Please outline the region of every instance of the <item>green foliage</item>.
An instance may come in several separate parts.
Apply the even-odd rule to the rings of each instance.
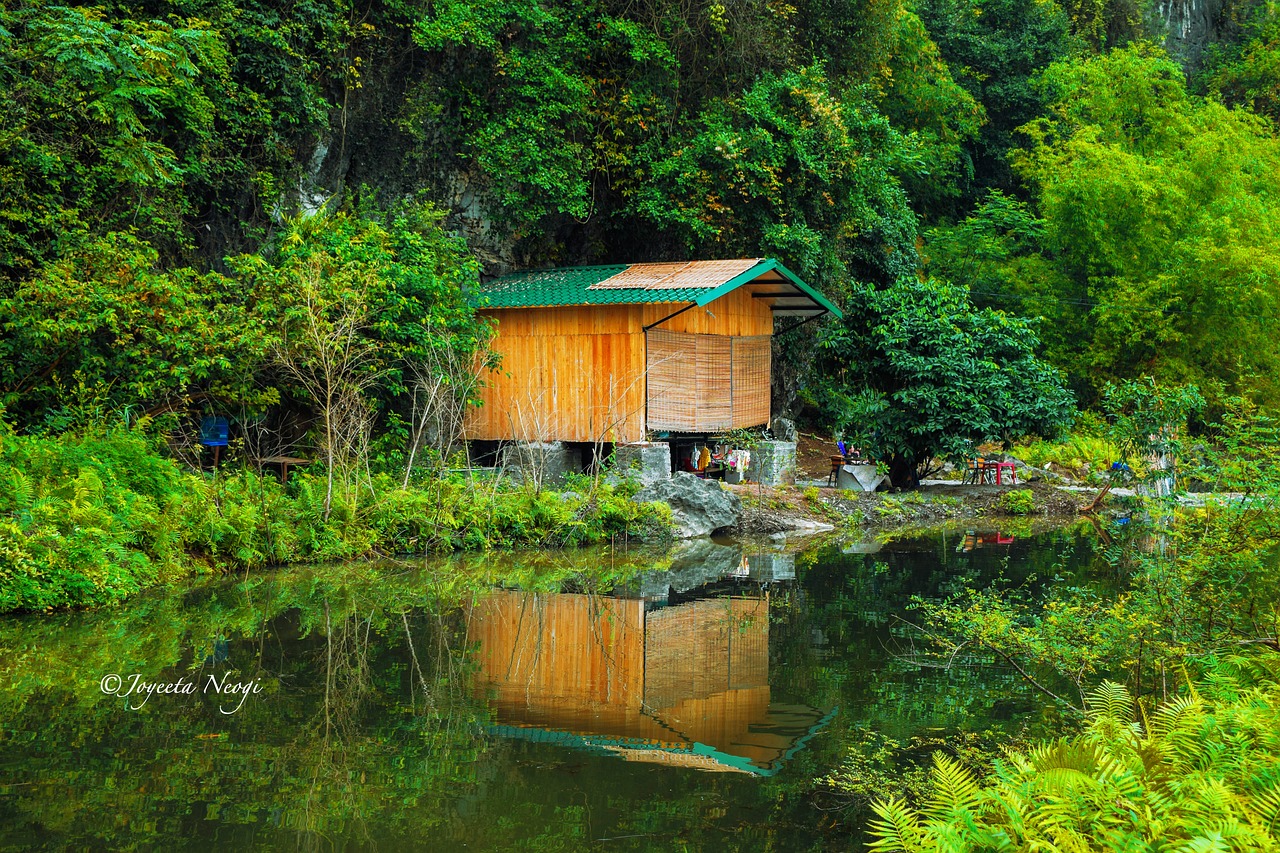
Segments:
[[[1087,467],[1091,473],[1107,471],[1113,462],[1126,461],[1133,466],[1138,460],[1128,460],[1116,445],[1104,438],[1073,431],[1057,442],[1040,439],[1025,444],[1017,443],[1011,451],[1012,455],[1037,468],[1053,464],[1077,474]]]
[[[887,121],[853,91],[843,99],[836,96],[820,67],[762,76],[738,98],[712,103],[699,118],[697,133],[670,153],[654,151],[652,176],[638,192],[632,208],[648,221],[676,231],[688,247],[725,256],[758,253],[782,257],[803,275],[821,275],[839,285],[848,279],[850,268],[875,280],[888,280],[915,269],[914,218],[892,173],[902,142]]]
[[[906,741],[858,728],[847,747],[847,753],[838,768],[818,781],[823,789],[851,806],[869,805],[888,796],[914,802],[927,798],[931,785],[931,769],[939,750],[946,750],[945,762],[959,764],[976,771],[982,770],[1011,746],[1010,734],[998,730],[957,732],[942,736],[926,734],[917,735]]]
[[[0,425],[0,547],[0,611],[109,603],[120,600],[156,581],[186,573],[190,568],[181,568],[184,533],[180,507],[191,495],[191,484],[171,461],[161,458],[138,434],[118,430],[103,434],[42,439],[21,438]]]
[[[271,401],[273,394],[254,387],[254,375],[265,357],[272,335],[253,293],[217,273],[199,274],[189,269],[162,272],[156,250],[125,234],[113,233],[85,243],[16,287],[11,296],[0,298],[0,316],[5,317],[0,342],[0,387],[9,416],[22,425],[60,429],[99,423],[111,413],[177,405],[183,397],[196,395],[226,404]]]
[[[212,105],[198,83],[201,73],[219,74],[227,56],[205,22],[117,19],[98,8],[55,6],[23,1],[7,5],[0,15],[1,82],[7,106],[0,121],[0,188],[0,277],[21,275],[84,233],[86,219],[95,226],[120,227],[142,218],[153,234],[182,245],[186,240],[181,220],[193,211],[181,190],[182,159],[173,147],[180,135],[207,136],[213,125]]]
[[[410,365],[425,362],[433,349],[451,350],[467,362],[487,344],[490,325],[478,319],[463,293],[477,284],[478,268],[459,239],[447,236],[439,225],[443,215],[429,204],[405,205],[383,216],[369,211],[368,216],[346,211],[294,220],[278,240],[278,249],[269,262],[253,255],[232,259],[241,279],[255,291],[274,296],[277,320],[284,334],[318,314],[330,325],[343,310],[355,306],[362,320],[359,332],[373,351],[362,369],[387,379],[384,399],[404,395],[410,381]]]
[[[918,610],[940,657],[974,654],[1009,662],[1040,689],[1067,707],[1081,707],[1085,683],[1103,678],[1125,681],[1135,695],[1165,694],[1175,674],[1198,666],[1198,661],[1247,645],[1275,646],[1275,626],[1280,623],[1280,580],[1275,571],[1280,525],[1273,422],[1246,407],[1236,406],[1228,422],[1235,437],[1202,449],[1194,474],[1208,486],[1253,483],[1247,494],[1212,500],[1199,510],[1156,512],[1149,527],[1134,521],[1104,532],[1111,544],[1107,554],[1115,572],[1082,583],[1058,586],[1043,597],[1003,584],[966,589],[941,600],[919,600]],[[1143,442],[1160,433],[1141,434]]]
[[[1275,301],[1280,297],[1280,262],[1274,250],[1280,219],[1280,197],[1270,176],[1280,169],[1280,145],[1270,127],[1251,114],[1188,95],[1181,70],[1159,48],[1139,45],[1105,55],[1058,61],[1045,72],[1038,89],[1046,114],[1023,126],[1025,144],[1008,156],[1032,195],[1031,205],[1002,193],[991,193],[965,221],[931,230],[923,253],[928,269],[943,277],[971,282],[976,301],[1039,319],[1048,359],[1064,369],[1085,402],[1095,403],[1108,382],[1148,374],[1165,384],[1196,383],[1214,405],[1226,395],[1246,393],[1268,404],[1277,398],[1272,378],[1278,360]]]
[[[1037,509],[1034,493],[1029,489],[1015,489],[1001,494],[997,504],[999,511],[1009,515],[1027,515],[1035,513]]]
[[[918,809],[895,797],[877,802],[871,849],[879,851],[1029,850],[1116,850],[1150,849],[1272,851],[1280,848],[1275,822],[1280,814],[1280,687],[1276,657],[1210,663],[1210,678],[1186,696],[1168,701],[1141,723],[1134,719],[1133,699],[1123,686],[1107,682],[1090,694],[1088,722],[1083,733],[1014,753],[995,764],[993,778],[983,786],[970,771],[942,754],[935,755],[931,794]]]
[[[953,79],[951,70],[917,14],[906,7],[898,12],[887,68],[873,78],[879,107],[894,127],[904,133],[904,152],[897,170],[917,210],[935,208],[944,199],[961,195],[973,177],[973,164],[965,148],[975,141],[986,118],[983,108],[970,93]]]
[[[1109,385],[1104,389],[1103,406],[1110,420],[1108,435],[1126,457],[1148,458],[1169,456],[1175,459],[1182,453],[1189,417],[1205,405],[1196,386],[1164,387],[1147,377],[1142,380],[1121,382],[1117,385]]]
[[[0,77],[5,99],[0,136],[0,279],[22,278],[88,236],[115,230],[135,230],[170,262],[200,243],[235,244],[247,233],[261,233],[266,213],[278,204],[289,177],[300,171],[298,146],[306,135],[321,133],[330,117],[326,83],[335,79],[342,90],[352,61],[342,53],[367,36],[342,0],[325,0],[286,10],[275,4],[188,0],[175,4],[132,3],[52,5],[22,0],[0,11]]]
[[[1243,28],[1240,37],[1226,40],[1209,46],[1198,79],[1199,84],[1230,106],[1241,106],[1280,123],[1280,12],[1275,3],[1258,3],[1253,6],[1252,15]]]
[[[1060,5],[1050,0],[1027,2],[1016,0],[922,0],[918,11],[959,85],[965,88],[986,114],[977,139],[964,145],[973,163],[971,182],[959,182],[954,191],[963,192],[967,200],[979,195],[983,188],[997,188],[1012,192],[1016,186],[1008,161],[1008,151],[1016,145],[1015,129],[1041,115],[1047,105],[1043,92],[1034,87],[1034,78],[1053,62],[1066,58],[1069,50],[1069,20]],[[983,289],[967,278],[954,278],[970,282],[976,291]]]
[[[821,390],[821,404],[839,429],[875,457],[889,460],[891,477],[896,485],[911,485],[936,456],[959,461],[971,457],[976,444],[995,439],[1007,440],[1030,433],[1051,434],[1069,424],[1073,409],[1070,395],[1062,388],[1057,372],[1034,357],[1037,340],[1027,323],[997,311],[973,308],[963,287],[934,280],[920,281],[908,279],[882,290],[867,291],[847,309],[847,322],[824,333],[824,366],[831,379]]]
[[[459,476],[407,489],[382,474],[370,483],[372,493],[359,505],[350,496],[338,495],[327,515],[325,478],[309,471],[294,475],[287,490],[271,477],[243,471],[208,477],[184,473],[162,456],[135,430],[40,438],[18,436],[7,430],[0,434],[0,589],[0,612],[96,605],[118,601],[149,585],[217,567],[229,568],[354,559],[376,552],[417,553],[514,547],[555,547],[667,535],[671,520],[666,505],[635,503],[629,490],[605,486],[588,494],[530,493],[524,490],[484,488]]]
[[[1083,318],[1065,331],[1083,333],[1070,350],[1074,370],[1098,389],[1111,377],[1130,378],[1143,371],[1168,384],[1195,382],[1211,396],[1247,391],[1268,402],[1277,399],[1271,378],[1280,362],[1274,305],[1280,293],[1280,230],[1280,202],[1273,177],[1280,168],[1280,143],[1258,118],[1188,96],[1180,70],[1159,51],[1141,45],[1105,56],[1056,64],[1044,76],[1053,101],[1049,116],[1025,127],[1032,143],[1015,157],[1014,164],[1033,188],[1045,226],[1045,248],[1053,254],[1066,284],[1054,297],[1075,306]]]

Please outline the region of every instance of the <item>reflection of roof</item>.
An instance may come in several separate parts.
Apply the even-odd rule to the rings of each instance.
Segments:
[[[493,725],[488,727],[489,733],[502,737],[578,749],[599,754],[615,755],[626,760],[677,766],[715,772],[738,772],[767,777],[776,774],[784,763],[792,757],[833,719],[838,708],[819,718],[816,711],[812,712],[813,723],[791,742],[791,746],[774,761],[763,767],[742,756],[730,754],[703,743],[666,742],[640,738],[610,737],[515,725]]]
[[[769,286],[768,294],[776,314],[815,315],[831,312],[840,318],[841,310],[775,259],[744,259],[574,267],[521,272],[499,277],[480,287],[481,307],[499,308],[685,302],[703,306],[748,283]]]

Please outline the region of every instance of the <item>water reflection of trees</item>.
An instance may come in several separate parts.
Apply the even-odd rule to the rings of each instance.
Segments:
[[[263,581],[207,589],[181,597],[158,597],[115,611],[6,623],[0,627],[1,675],[14,688],[0,695],[0,723],[7,734],[0,745],[11,778],[0,841],[117,847],[188,836],[239,825],[254,837],[263,832],[303,849],[330,848],[336,833],[369,843],[409,824],[426,829],[445,818],[431,806],[475,785],[476,758],[488,747],[477,726],[484,713],[463,692],[464,651],[452,613],[458,596],[413,578],[348,569],[317,573],[308,583]],[[218,665],[206,651],[222,636],[230,649],[223,667],[239,667],[238,679],[261,678],[267,692],[249,698],[235,715],[219,714],[217,697],[154,696],[136,713],[97,691],[98,678],[109,672],[138,672],[148,681],[172,681],[184,674],[202,676]]]
[[[874,554],[841,554],[838,548],[799,555],[792,571],[757,579],[757,560],[742,577],[703,587],[718,595],[767,597],[767,665],[770,702],[841,708],[841,717],[770,779],[666,770],[659,796],[636,763],[593,764],[565,753],[493,738],[485,732],[497,720],[469,686],[476,671],[465,636],[468,607],[500,577],[548,595],[570,578],[574,591],[591,598],[634,575],[636,566],[586,554],[578,564],[559,554],[536,560],[504,556],[413,573],[340,566],[146,597],[114,610],[0,622],[0,761],[7,774],[0,792],[0,847],[61,846],[108,848],[184,844],[205,848],[241,843],[319,849],[350,843],[396,849],[408,839],[443,850],[467,839],[479,846],[576,850],[600,837],[637,836],[636,846],[666,839],[696,849],[734,844],[756,850],[795,837],[823,847],[808,799],[811,781],[837,765],[861,726],[896,733],[949,732],[985,724],[1025,699],[1023,688],[1008,673],[980,667],[943,675],[911,667],[894,654],[895,622],[916,595],[943,596],[969,582],[1055,577],[1071,538],[1023,551],[993,548],[958,554],[955,536],[889,546]],[[135,672],[152,681],[216,666],[239,666],[242,678],[261,676],[267,690],[229,717],[203,698],[153,697],[141,712],[129,712],[96,689],[102,674]],[[672,556],[673,573],[637,579],[627,595],[666,597],[677,605],[698,600],[701,572]],[[610,627],[606,608],[598,606],[590,639],[600,640]],[[753,620],[746,633],[766,630]]]

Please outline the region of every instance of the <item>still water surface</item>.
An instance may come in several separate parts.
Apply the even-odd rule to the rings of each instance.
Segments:
[[[999,669],[920,669],[909,661],[911,596],[937,597],[994,580],[1036,588],[1088,574],[1095,559],[1091,540],[1066,529],[1024,537],[993,531],[937,533],[896,542],[829,545],[797,553],[774,546],[704,542],[673,555],[586,553],[490,557],[401,566],[338,566],[255,576],[146,595],[113,610],[7,619],[0,626],[0,849],[51,848],[553,850],[823,850],[857,846],[862,827],[835,799],[814,794],[813,780],[838,767],[850,744],[870,732],[902,740],[924,736],[933,741],[992,727],[1034,732],[1047,711],[1013,674]],[[171,693],[139,693],[143,683],[169,687]]]

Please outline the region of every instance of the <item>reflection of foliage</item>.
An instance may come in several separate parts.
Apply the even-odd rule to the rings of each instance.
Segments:
[[[121,607],[0,622],[0,677],[8,687],[0,696],[0,751],[18,784],[7,802],[57,844],[115,847],[128,837],[159,845],[192,830],[177,816],[193,813],[222,839],[254,836],[258,843],[314,845],[320,835],[398,846],[429,831],[443,846],[458,838],[495,849],[578,849],[599,838],[638,834],[637,847],[675,840],[693,849],[761,849],[787,836],[826,848],[848,828],[813,821],[811,781],[841,762],[857,729],[876,728],[914,754],[940,738],[985,743],[985,728],[1009,729],[1011,715],[1038,707],[1015,675],[991,669],[924,670],[884,650],[894,639],[894,617],[918,590],[946,596],[962,578],[975,583],[1002,571],[1050,576],[1061,551],[1087,560],[1091,553],[1068,532],[1009,571],[1002,553],[959,554],[932,538],[899,544],[872,558],[829,550],[800,558],[801,581],[773,588],[769,599],[771,679],[775,700],[843,710],[832,724],[770,780],[672,771],[655,794],[650,767],[483,736],[490,715],[473,697],[460,615],[474,596],[503,581],[547,593],[567,586],[587,592],[607,589],[655,562],[652,554],[597,551],[452,556],[415,571],[396,565],[325,566],[202,586],[175,595],[142,594]],[[105,672],[136,672],[156,682],[214,666],[235,666],[243,678],[260,677],[268,690],[228,718],[209,703],[154,696],[142,712],[129,713],[96,690]],[[103,743],[106,749],[54,751],[50,744]],[[99,819],[107,813],[123,816],[120,828]],[[226,639],[225,664],[218,664],[218,638]],[[56,798],[44,779],[61,778]],[[14,839],[7,825],[0,844]]]
[[[874,800],[890,796],[912,802],[922,801],[931,781],[927,759],[940,750],[960,764],[975,771],[980,771],[1019,738],[1017,734],[1002,729],[950,732],[943,734],[921,734],[902,740],[860,727],[853,732],[847,747],[847,754],[838,768],[818,782],[823,789],[850,808],[865,808]]]
[[[345,568],[287,582],[254,581],[239,587],[196,591],[185,597],[142,598],[126,610],[58,618],[36,625],[5,625],[0,643],[16,653],[3,661],[8,689],[0,708],[5,730],[24,732],[39,743],[112,742],[112,752],[39,751],[38,776],[21,788],[20,809],[61,843],[110,846],[176,837],[181,833],[173,817],[191,810],[219,824],[263,823],[262,829],[306,836],[342,828],[388,826],[426,828],[443,818],[425,806],[475,787],[476,758],[488,747],[476,731],[484,712],[469,708],[464,689],[465,662],[445,608],[453,601],[437,585],[403,575],[385,577]],[[108,672],[139,672],[148,681],[171,681],[186,670],[201,678],[217,667],[200,647],[219,635],[229,638],[228,663],[244,678],[262,678],[268,692],[250,698],[234,716],[218,714],[216,697],[153,697],[142,712],[129,712],[97,692],[97,679]],[[57,798],[48,796],[44,780],[62,776]],[[128,816],[127,825],[94,818],[107,812]],[[122,765],[115,749],[131,758]]]
[[[1270,419],[1249,408],[1233,404],[1227,419],[1230,434],[1221,445],[1202,449],[1199,474],[1226,483],[1253,482],[1248,496],[1220,496],[1199,509],[1158,511],[1148,526],[1136,520],[1114,530],[1108,557],[1116,569],[1112,576],[1076,585],[1059,584],[1045,597],[1014,588],[971,585],[947,600],[921,603],[922,623],[940,655],[948,660],[977,651],[1006,661],[1044,691],[1079,709],[1086,686],[1102,678],[1123,679],[1135,696],[1148,703],[1166,697],[1177,674],[1206,656],[1242,646],[1276,646],[1276,626],[1280,621],[1280,579],[1275,570],[1280,537],[1280,485],[1274,468],[1274,427]],[[1129,431],[1143,446],[1175,447],[1172,437],[1155,432],[1166,419],[1158,406],[1151,415],[1132,416]],[[1173,422],[1186,416],[1183,407]]]

